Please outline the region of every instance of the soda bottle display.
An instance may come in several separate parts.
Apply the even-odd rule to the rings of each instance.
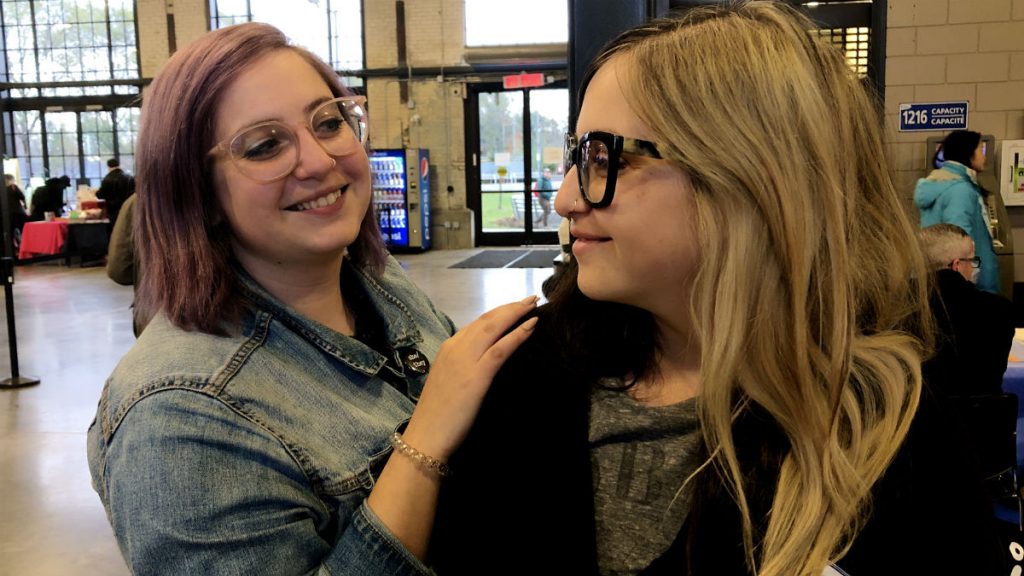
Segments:
[[[395,213],[396,219],[395,228],[402,230],[406,228],[406,222],[405,211],[401,205],[396,205]]]
[[[427,157],[426,152],[400,149],[386,150],[373,150],[369,159],[372,175],[373,202],[382,236],[389,248],[429,248],[429,193],[427,184],[420,184],[425,181]],[[410,204],[417,206],[417,210],[411,213],[407,210]]]
[[[382,204],[376,204],[375,209],[376,207],[382,238],[386,241],[390,239],[390,227],[387,218],[387,214]]]

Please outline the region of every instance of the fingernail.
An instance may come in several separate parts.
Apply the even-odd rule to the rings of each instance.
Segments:
[[[532,331],[535,327],[538,321],[538,317],[532,317],[526,321],[521,324],[521,328],[526,331]]]
[[[539,297],[535,295],[522,299],[521,303],[527,305],[534,306],[539,301]]]

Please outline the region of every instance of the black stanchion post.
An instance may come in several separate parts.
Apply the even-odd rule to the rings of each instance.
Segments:
[[[3,256],[0,260],[0,282],[4,287],[11,370],[11,376],[0,381],[0,389],[16,388],[40,384],[40,379],[20,375],[17,350],[17,344],[13,293],[14,273],[13,238],[11,227],[11,215],[10,196],[5,183],[4,189],[0,191],[0,209],[2,216]]]

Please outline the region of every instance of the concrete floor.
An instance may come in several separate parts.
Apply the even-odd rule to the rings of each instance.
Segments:
[[[40,378],[40,385],[17,389],[0,389],[0,575],[61,576],[72,574],[115,576],[128,574],[98,498],[92,488],[86,461],[85,438],[105,378],[133,343],[129,306],[133,289],[112,283],[101,268],[66,267],[53,262],[17,267],[14,294],[20,374]],[[397,256],[412,277],[457,324],[464,325],[494,306],[541,292],[541,283],[552,274],[552,269],[451,269],[447,267],[481,251],[476,249],[431,252]],[[0,378],[11,376],[7,330],[0,326]]]

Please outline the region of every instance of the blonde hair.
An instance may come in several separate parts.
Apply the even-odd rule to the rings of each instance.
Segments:
[[[941,223],[924,228],[918,232],[918,238],[929,264],[932,269],[941,269],[949,266],[952,261],[972,251],[973,243],[968,233],[960,227],[952,224]]]
[[[844,555],[868,512],[870,489],[884,472],[907,433],[922,390],[921,361],[930,344],[922,337],[930,323],[924,262],[886,162],[877,107],[837,51],[813,34],[811,23],[788,7],[758,1],[691,10],[682,17],[654,21],[623,34],[596,60],[594,70],[614,57],[627,58],[620,86],[635,111],[654,132],[662,155],[688,170],[696,192],[698,228],[703,259],[696,276],[690,304],[701,351],[702,378],[699,413],[712,462],[741,511],[747,565],[760,576],[820,575],[827,563]],[[750,508],[732,428],[735,418],[754,404],[764,408],[785,434],[790,447],[783,457],[764,538],[755,544]]]

